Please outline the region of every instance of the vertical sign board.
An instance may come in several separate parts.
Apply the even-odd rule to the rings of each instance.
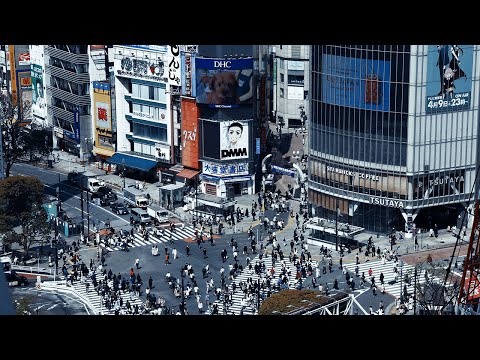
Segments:
[[[182,165],[196,170],[200,170],[199,157],[200,144],[199,139],[200,132],[198,128],[199,123],[198,118],[199,114],[195,99],[192,99],[181,97],[181,104],[182,117],[181,130]]]
[[[180,56],[180,47],[177,45],[168,45],[168,53],[167,57],[168,67],[168,85],[181,86],[181,79]]]
[[[75,140],[77,143],[78,145],[80,142],[80,128],[79,113],[80,112],[76,111],[74,113],[74,128]]]
[[[266,76],[262,75],[260,82],[259,96],[260,100],[260,112],[259,116],[260,122],[260,131],[261,147],[261,151],[264,152],[266,151],[267,141],[267,134],[266,127],[268,126],[266,123],[266,116],[265,112],[266,108]]]
[[[194,66],[195,58],[189,53],[184,53],[181,58],[182,60],[182,69],[181,73],[182,81],[182,95],[187,96],[191,96],[195,97],[195,87],[192,87],[193,81],[194,70]]]
[[[15,52],[14,45],[9,45],[9,52],[10,74],[10,79],[12,98],[12,105],[15,107],[17,103],[17,88],[16,75],[16,71]]]

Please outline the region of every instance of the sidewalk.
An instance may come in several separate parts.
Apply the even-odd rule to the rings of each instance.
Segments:
[[[122,177],[111,172],[108,173],[104,170],[97,168],[94,163],[82,165],[79,158],[76,156],[67,152],[61,151],[54,151],[55,159],[55,163],[52,165],[54,170],[67,174],[72,171],[82,171],[87,170],[98,175],[98,178],[104,181],[109,186],[121,193],[124,186],[128,188],[129,187],[135,186],[137,180],[128,178],[123,179]],[[159,192],[158,188],[162,185],[158,182],[154,183],[145,182],[144,192],[149,194],[153,201],[157,203],[159,202]],[[57,163],[57,153],[59,157],[59,161]]]

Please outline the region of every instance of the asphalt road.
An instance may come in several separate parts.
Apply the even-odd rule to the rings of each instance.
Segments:
[[[136,274],[140,274],[143,282],[141,298],[145,302],[145,291],[150,275],[153,280],[153,286],[152,292],[156,297],[164,296],[167,306],[177,309],[182,299],[175,298],[173,294],[165,280],[165,275],[169,270],[173,277],[180,279],[180,269],[187,263],[192,264],[201,295],[201,299],[205,304],[206,282],[210,277],[202,279],[202,267],[208,263],[216,288],[220,283],[220,270],[223,265],[228,275],[228,265],[233,261],[232,250],[228,243],[232,235],[224,235],[216,238],[216,246],[211,246],[209,242],[203,243],[201,248],[187,240],[176,240],[173,245],[169,244],[159,244],[159,256],[151,256],[151,246],[132,247],[129,252],[121,251],[114,251],[106,254],[106,270],[111,269],[114,274],[120,274],[128,280],[129,269],[133,267]],[[67,182],[66,175],[59,173],[54,170],[46,170],[26,164],[15,164],[12,169],[12,174],[19,174],[37,176],[45,185],[45,192],[55,196],[60,179],[60,197],[63,209],[81,219],[80,190]],[[112,213],[109,207],[102,207],[90,203],[91,229],[95,220],[101,229],[109,218],[112,226],[117,230],[121,228],[130,229],[129,220],[129,215],[117,215]],[[355,290],[356,299],[366,311],[371,304],[375,311],[381,299],[387,307],[393,300],[392,296],[379,294],[374,297],[371,291],[367,288]],[[339,280],[340,290],[346,289],[345,279],[335,263],[333,273],[323,277],[319,282],[328,283],[331,290],[334,278]],[[246,256],[242,255],[242,250],[245,243],[250,248],[246,233],[238,233],[232,236],[237,240],[239,249],[239,263],[246,267]],[[81,247],[82,260],[87,265],[92,257],[97,261],[96,248]],[[194,295],[189,299],[185,299],[186,304],[189,314],[199,314]],[[246,231],[251,223],[251,216],[248,221],[243,221],[236,225],[238,229],[242,228]],[[220,253],[223,249],[227,249],[229,259],[223,264]],[[284,249],[284,253],[288,256],[290,249],[289,243],[291,239],[287,230],[287,245]],[[170,255],[170,264],[165,264],[165,245]],[[278,231],[277,239],[281,244],[285,231]],[[174,260],[171,252],[174,246],[177,250],[178,258]],[[140,258],[140,269],[136,270],[134,264],[136,258]],[[265,215],[270,219],[275,215],[273,211],[267,210]],[[313,253],[318,253],[318,248],[310,246],[309,250]],[[204,259],[203,252],[203,246],[207,249],[208,258]],[[282,219],[287,220],[289,213],[280,213]],[[69,244],[79,237],[69,237],[66,242]],[[190,248],[191,256],[186,256],[186,245]],[[73,306],[73,300],[64,298],[65,302]],[[215,300],[214,294],[210,291],[210,303]],[[56,295],[52,295],[52,302],[59,303],[60,299],[54,300]],[[262,224],[253,228],[255,235]],[[306,287],[312,282],[309,278],[304,283]],[[185,277],[184,282],[185,287],[190,280]],[[84,209],[87,214],[87,207],[85,202]],[[51,305],[41,307],[48,309]],[[358,306],[354,304],[354,312]],[[254,257],[250,252],[250,259]],[[44,299],[50,296],[45,294]],[[120,202],[122,198],[118,193]]]
[[[15,287],[11,288],[12,301],[27,297],[29,305],[28,306],[31,315],[88,315],[86,308],[78,300],[67,295],[41,291],[37,291],[34,285],[24,287]]]
[[[47,170],[27,164],[15,164],[12,168],[12,175],[23,175],[34,176],[41,180],[45,185],[45,193],[56,197],[57,186],[60,190],[60,197],[62,208],[70,217],[74,218],[80,222],[82,217],[80,189],[67,181],[67,175],[51,170]],[[86,197],[86,192],[84,192],[84,212],[85,226],[88,225],[87,218],[90,213],[90,229],[93,229],[94,224],[100,229],[105,227],[105,222],[109,219],[112,226],[117,229],[124,228],[130,230],[129,215],[118,215],[111,212],[109,207],[98,206],[91,202],[87,204]],[[118,201],[122,201],[122,196],[118,194]]]

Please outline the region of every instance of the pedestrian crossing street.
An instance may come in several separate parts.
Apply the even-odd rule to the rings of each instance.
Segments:
[[[110,311],[102,304],[101,299],[101,295],[97,294],[95,290],[90,277],[89,276],[83,280],[85,281],[78,281],[74,282],[73,286],[68,287],[71,289],[78,295],[84,299],[87,299],[97,314],[110,315],[114,315],[114,309],[113,304]],[[132,291],[131,295],[128,291],[124,293],[120,289],[120,295],[123,300],[123,305],[121,309],[127,314],[125,305],[127,300],[129,301],[131,305],[133,310],[134,305],[138,305],[139,309],[143,308],[142,307],[143,303],[137,296],[135,296]],[[103,280],[104,276],[101,274],[97,273],[96,276],[97,281]],[[61,287],[65,288],[68,286],[64,283],[57,283],[57,287]],[[113,279],[108,282],[109,287],[113,289]],[[89,283],[89,290],[87,293],[86,287],[86,283]]]
[[[173,233],[168,229],[164,228],[162,236],[158,237],[154,235],[153,231],[149,231],[148,240],[145,240],[142,235],[137,232],[134,233],[133,242],[131,242],[127,245],[131,248],[150,245],[151,246],[157,244],[169,243],[170,239],[170,234],[174,241],[183,240],[187,238],[195,238],[195,229],[192,225],[187,225],[182,228],[181,226],[175,227],[175,231]],[[102,242],[101,241],[100,246],[110,251],[116,251],[121,250],[121,246],[109,246]],[[207,235],[204,231],[201,235]]]
[[[239,315],[242,307],[241,303],[243,296],[243,291],[241,291],[238,285],[241,281],[246,282],[250,276],[255,283],[261,277],[253,271],[249,271],[248,267],[245,267],[242,273],[238,274],[233,280],[237,285],[235,293],[233,294],[232,305],[227,305],[227,309],[226,313],[229,315]],[[283,257],[287,268],[290,268],[291,272],[289,279],[288,285],[290,289],[295,288],[296,282],[295,278],[296,272],[295,266],[290,262],[288,257]],[[272,257],[270,254],[267,258],[263,257],[261,261],[258,255],[253,259],[251,260],[252,266],[257,262],[264,262],[267,270],[272,268]],[[277,283],[278,278],[281,273],[281,261],[277,260],[275,264],[275,274],[271,280],[272,286],[272,294],[278,291],[273,290],[273,285]],[[257,304],[257,297],[255,296],[253,303],[254,306],[245,306],[243,310],[243,315],[254,315]],[[224,314],[223,307],[223,301],[221,296],[221,299],[214,302],[218,305],[218,312],[220,315]],[[266,295],[266,290],[261,292]],[[230,282],[229,289],[232,288]]]
[[[372,274],[375,278],[375,284],[380,292],[380,274],[383,273],[384,277],[385,292],[390,294],[395,297],[400,297],[401,289],[404,285],[407,285],[407,290],[409,294],[414,294],[414,271],[415,267],[404,262],[403,267],[401,271],[397,261],[398,281],[393,283],[395,276],[394,268],[395,266],[395,261],[386,261],[384,265],[381,260],[376,260],[358,264],[359,270],[359,278],[364,271],[367,283],[371,281],[368,272],[371,267],[373,272]],[[425,270],[421,270],[417,271],[417,283],[421,284],[425,283]],[[357,279],[354,274],[356,265],[355,263],[345,264],[347,269],[354,278]],[[406,284],[404,280],[401,281],[400,273],[404,279],[407,272],[410,279],[410,285]],[[359,281],[354,281],[359,285]]]

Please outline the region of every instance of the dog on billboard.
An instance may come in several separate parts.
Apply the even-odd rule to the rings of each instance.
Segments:
[[[212,104],[229,105],[236,104],[240,104],[240,99],[237,93],[238,84],[235,72],[218,72],[211,77],[209,87],[211,91],[207,93],[207,103]]]

